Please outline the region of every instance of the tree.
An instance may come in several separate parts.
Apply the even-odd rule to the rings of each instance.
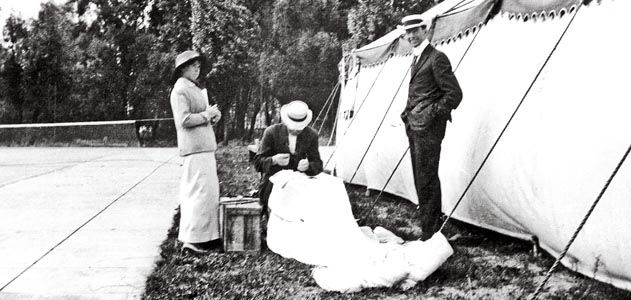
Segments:
[[[53,122],[67,119],[65,105],[71,90],[71,65],[73,61],[71,57],[71,41],[69,35],[72,26],[70,21],[68,7],[59,7],[51,3],[43,3],[38,18],[33,22],[32,27],[24,43],[24,85],[26,89],[25,102],[30,107],[30,122]]]
[[[96,63],[88,66],[89,72],[94,72],[97,76],[85,78],[94,81],[87,84],[98,90],[97,94],[107,101],[100,107],[106,110],[104,117],[108,119],[124,119],[142,116],[144,112],[135,110],[145,104],[140,102],[148,98],[139,98],[135,85],[138,75],[144,72],[147,65],[143,64],[151,51],[153,47],[147,47],[146,27],[148,22],[145,12],[147,1],[143,0],[72,0],[71,3],[77,3],[77,13],[83,14],[91,10],[95,11],[96,17],[92,23],[87,27],[84,43],[90,44],[90,40],[96,40],[90,47],[97,47],[101,51],[93,51],[91,56],[96,59]]]
[[[409,13],[419,13],[431,5],[430,0],[153,0],[70,0],[64,5],[44,4],[38,18],[30,24],[16,17],[9,18],[4,30],[6,49],[0,51],[0,79],[3,120],[36,122],[135,119],[172,116],[168,101],[175,54],[191,48],[201,51],[207,58],[203,68],[201,81],[209,90],[211,102],[219,104],[223,117],[216,130],[218,139],[250,138],[259,113],[268,125],[272,122],[280,104],[296,99],[305,100],[314,112],[319,111],[336,83],[342,52],[365,44],[394,28],[402,16]]]
[[[364,45],[378,38],[395,29],[400,22],[401,18],[409,14],[419,14],[427,10],[434,4],[434,0],[359,0],[358,5],[352,8],[348,15],[348,27],[351,37],[346,43],[344,48],[346,52]]]
[[[276,0],[273,7],[269,37],[263,48],[264,50],[259,61],[259,80],[282,104],[297,99],[305,101],[316,113],[321,109],[337,80],[337,65],[342,56],[341,41],[349,36],[345,28],[345,11],[337,0],[330,1],[288,0]]]
[[[256,84],[254,78],[254,62],[252,48],[257,48],[257,39],[259,32],[259,27],[254,21],[251,11],[237,0],[222,0],[218,1],[204,0],[192,0],[192,16],[193,48],[199,50],[207,56],[207,67],[202,72],[206,77],[204,81],[209,90],[211,99],[218,104],[223,116],[218,126],[217,138],[226,140],[243,135],[245,113],[254,93]]]
[[[157,37],[158,51],[169,53],[180,53],[186,50],[192,49],[192,41],[191,20],[192,16],[190,0],[161,0],[153,2],[149,12],[149,21],[148,32]]]
[[[10,15],[6,22],[3,33],[8,44],[8,54],[6,59],[0,69],[0,77],[3,82],[3,86],[4,96],[13,107],[15,111],[12,118],[8,119],[12,122],[21,123],[22,119],[25,98],[24,97],[23,77],[24,73],[23,67],[20,60],[22,56],[22,41],[27,37],[27,32],[24,20],[14,15]]]

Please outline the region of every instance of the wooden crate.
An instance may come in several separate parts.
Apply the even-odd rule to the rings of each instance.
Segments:
[[[261,247],[261,230],[260,226],[261,214],[262,209],[258,198],[226,198],[222,197],[220,200],[220,229],[222,236],[224,252],[259,252]]]

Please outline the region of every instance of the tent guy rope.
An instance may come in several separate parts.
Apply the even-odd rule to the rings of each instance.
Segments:
[[[491,148],[476,171],[454,206],[443,222],[439,230],[442,231],[459,205],[486,163],[509,126],[530,92],[539,77],[546,66],[571,25],[579,10],[577,7],[571,19],[562,33],[544,62],[531,82],[529,86],[504,127],[493,144]]]
[[[385,183],[381,189],[379,193],[372,202],[369,208],[365,214],[359,220],[360,223],[364,223],[372,211],[374,207],[378,201],[385,190],[385,189],[390,182],[397,170],[400,165],[408,152],[410,148],[411,147],[407,147],[403,154],[396,165]]]
[[[333,138],[335,134],[335,131],[339,117],[340,109],[339,102],[338,100],[338,105],[334,121],[332,128],[327,145],[327,147],[331,145]]]
[[[343,138],[349,130],[354,121],[361,110],[361,109],[366,101],[365,101],[370,94],[375,84],[379,78],[382,72],[385,67],[387,62],[393,55],[394,54],[390,54],[386,60],[387,61],[384,61],[382,66],[380,70],[376,76],[361,103],[357,111],[354,115],[354,116],[349,123],[349,124],[343,134],[342,137]],[[326,168],[334,155],[339,145],[336,145],[328,159],[323,168],[326,169]],[[355,105],[354,106],[355,100],[353,103],[353,109]],[[356,98],[356,93],[355,96]]]
[[[631,151],[631,143],[620,160],[618,164],[612,173],[609,177],[596,199],[591,206],[587,213],[584,217],[561,254],[555,261],[548,271],[545,278],[539,285],[529,300],[535,300],[540,293],[544,285],[545,285],[560,262],[565,256],[573,243],[591,215],[605,192],[623,164]]]
[[[338,83],[334,89],[331,95],[329,104],[324,115],[322,122],[319,129],[318,130],[318,137],[321,133],[322,129],[323,129],[329,114],[330,110],[333,105],[334,101],[334,95],[336,95],[339,87],[340,86],[340,82],[338,80]]]
[[[330,102],[332,102],[333,97],[336,93],[341,84],[340,81],[338,81],[327,98],[327,99],[322,107],[318,113],[318,114],[314,121],[313,122],[314,127],[315,127],[323,112],[327,106],[327,105],[331,105]],[[324,123],[326,119],[326,114],[322,122],[323,123]]]
[[[412,66],[410,66],[407,70],[402,79],[396,91],[393,96],[391,101],[388,107],[385,112],[384,111],[383,117],[376,130],[359,163],[358,164],[349,182],[352,182],[355,177],[374,141],[386,118],[388,113],[394,102],[394,101],[407,77],[407,76],[412,68]]]
[[[360,222],[364,222],[370,214],[383,193],[396,172],[398,168],[408,152],[410,148],[409,145],[402,155],[397,164],[392,171],[389,177],[377,196],[373,201],[370,206],[368,210],[364,215],[364,216],[360,218]],[[471,47],[477,36],[482,29],[478,29],[475,34],[471,41],[467,47],[453,71],[455,73],[458,69],[461,63]],[[490,18],[488,14],[485,23]]]

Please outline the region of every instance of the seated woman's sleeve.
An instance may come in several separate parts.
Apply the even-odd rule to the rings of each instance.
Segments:
[[[309,167],[305,173],[311,176],[315,176],[323,171],[323,164],[319,153],[318,136],[314,131],[311,138],[309,142],[308,152],[307,157],[310,163]]]
[[[272,156],[275,154],[273,148],[273,133],[270,126],[264,132],[263,137],[256,155],[254,161],[255,169],[259,172],[267,174],[271,172],[270,171],[272,166]]]

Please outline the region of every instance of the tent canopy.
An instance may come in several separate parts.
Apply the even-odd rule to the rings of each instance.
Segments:
[[[511,18],[521,19],[525,21],[558,17],[576,8],[581,0],[502,0],[447,0],[426,11],[423,15],[434,20],[434,30],[431,42],[435,44],[447,43],[466,36],[480,29],[488,19],[498,13],[506,14]],[[384,36],[352,52],[356,62],[364,66],[382,63],[392,55],[408,55],[413,47],[402,37],[404,30],[397,28]]]
[[[436,20],[433,44],[449,57],[464,94],[461,104],[452,114],[442,146],[439,174],[441,181],[443,212],[449,213],[456,206],[453,218],[526,240],[535,235],[544,249],[558,258],[631,142],[631,102],[628,95],[628,71],[631,67],[631,43],[622,38],[631,26],[631,0],[580,1],[576,0],[505,0],[498,2],[487,0],[447,0],[424,13]],[[417,199],[405,129],[399,116],[407,101],[408,70],[411,63],[410,46],[401,36],[402,31],[395,30],[372,43],[354,51],[350,74],[342,83],[334,157],[336,173],[346,181],[395,194],[416,203]],[[631,263],[628,252],[631,247],[631,161],[625,161],[562,262],[567,267],[583,274],[631,291]]]

